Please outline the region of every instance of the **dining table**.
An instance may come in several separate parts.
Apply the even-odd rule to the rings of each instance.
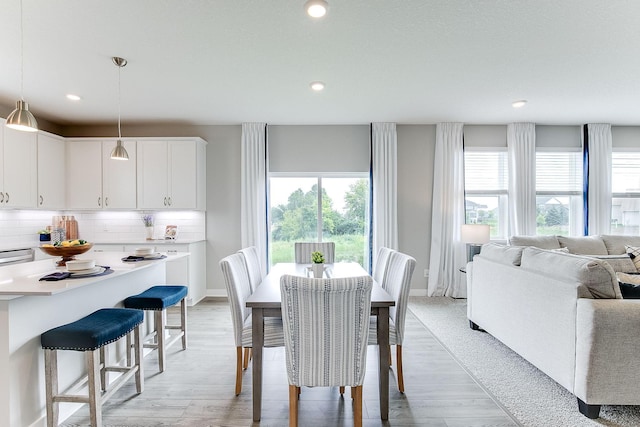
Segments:
[[[274,265],[251,296],[246,300],[246,306],[252,310],[252,369],[253,421],[258,422],[261,416],[264,331],[264,319],[270,317],[281,317],[281,302],[280,279],[284,274],[311,277],[310,264],[280,263]],[[389,342],[389,308],[395,305],[394,299],[374,280],[371,295],[371,314],[377,317],[377,335],[379,351],[379,391],[380,415],[382,420],[388,420],[389,404],[389,361],[390,357]],[[342,262],[331,264],[325,264],[324,278],[355,277],[369,274],[360,264],[354,262]]]

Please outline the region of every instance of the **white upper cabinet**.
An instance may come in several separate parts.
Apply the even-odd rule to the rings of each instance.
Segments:
[[[102,145],[100,140],[67,140],[66,165],[67,209],[102,209],[103,205],[102,192]]]
[[[116,140],[105,140],[102,144],[102,163],[103,167],[102,174],[103,208],[108,209],[135,209],[137,201],[136,198],[136,142],[123,140],[123,144],[129,156],[129,160],[114,160],[110,158],[111,153],[116,145]]]
[[[192,209],[205,210],[206,184],[205,168],[206,158],[205,142],[199,138],[187,140],[150,140],[138,141],[138,180],[138,209]]]
[[[64,138],[40,131],[37,135],[37,174],[38,188],[37,207],[40,209],[56,210],[65,209],[66,205],[66,143]]]
[[[35,208],[37,196],[37,133],[13,130],[4,126],[4,120],[2,124],[3,140],[3,153],[2,157],[3,169],[3,182],[0,206],[12,208]]]

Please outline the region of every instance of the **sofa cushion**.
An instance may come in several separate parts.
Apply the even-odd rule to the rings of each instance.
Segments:
[[[583,284],[594,298],[622,298],[615,273],[609,264],[604,261],[589,257],[550,251],[531,247],[527,247],[522,251],[521,264],[522,268],[549,275],[559,280]]]
[[[480,256],[503,264],[519,266],[520,265],[523,248],[516,246],[507,246],[495,243],[487,243],[482,246]]]
[[[640,271],[640,247],[626,245],[625,248],[628,255],[634,264],[636,268],[636,270]]]
[[[566,237],[568,236],[556,236],[559,242],[561,247],[565,247],[569,249],[570,253],[574,254],[593,255],[607,255],[609,254],[603,240],[598,236]]]
[[[604,243],[606,247],[609,254],[625,254],[626,250],[625,246],[627,245],[640,247],[640,236],[618,235],[602,235],[600,236]]]
[[[640,275],[638,274],[617,273],[616,275],[619,281],[619,284],[622,296],[625,299],[640,299]]]
[[[556,236],[512,236],[509,240],[510,244],[516,246],[532,246],[543,249],[557,249],[561,248],[561,247]]]
[[[599,259],[607,262],[612,268],[614,272],[633,273],[637,272],[637,266],[632,260],[629,255],[596,255],[592,257]],[[640,259],[637,260],[640,262]]]

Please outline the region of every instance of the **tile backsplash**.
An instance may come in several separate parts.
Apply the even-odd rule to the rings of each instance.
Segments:
[[[79,238],[98,243],[125,242],[133,242],[146,239],[145,228],[142,218],[142,214],[151,214],[154,218],[154,238],[163,239],[166,225],[177,225],[178,235],[178,240],[198,240],[206,238],[205,229],[205,212],[192,211],[67,211],[13,210],[0,210],[0,249],[38,246],[40,242],[37,232],[52,224],[52,216],[63,215],[73,215],[78,223],[78,234]]]

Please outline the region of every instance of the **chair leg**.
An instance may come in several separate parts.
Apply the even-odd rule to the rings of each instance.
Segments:
[[[398,387],[400,392],[404,394],[404,381],[403,377],[402,354],[402,346],[400,345],[396,345],[397,370]]]
[[[242,362],[243,350],[241,346],[236,348],[237,352],[237,361],[236,378],[235,395],[237,396],[241,393],[242,385],[242,367],[243,363]]]
[[[105,369],[106,367],[108,355],[107,354],[107,346],[103,346],[99,348],[100,356],[100,365],[101,369],[100,370],[101,390],[106,391],[108,387],[108,383],[109,379],[107,370]]]
[[[389,354],[389,367],[393,366],[392,365],[391,347],[389,344],[388,348]]]
[[[187,312],[186,297],[181,300],[181,322],[182,340],[182,344],[183,350],[186,350],[187,346]]]
[[[250,356],[250,348],[245,348],[244,351],[244,355],[243,368],[245,371],[248,367]]]
[[[298,402],[299,388],[293,385],[289,385],[289,427],[298,427]]]
[[[353,402],[354,414],[354,427],[362,427],[362,386],[352,387],[352,391],[354,391],[354,398]]]
[[[340,386],[339,389],[340,394],[343,395],[345,391],[345,386]]]
[[[91,351],[85,351],[85,358],[88,377],[88,401],[90,416],[90,422],[92,427],[98,426],[102,426],[102,401],[99,383],[100,373],[100,350],[95,350]]]
[[[157,345],[158,357],[159,371],[162,372],[164,371],[165,361],[165,336],[166,314],[166,310],[158,310],[154,312],[154,322],[155,324]]]
[[[135,363],[137,366],[137,370],[135,376],[136,390],[138,394],[142,393],[144,389],[143,357],[142,330],[141,332],[142,323],[135,328],[133,332],[134,336],[134,349]],[[130,339],[131,331],[127,336],[128,342]],[[128,348],[128,353],[130,353],[130,348]],[[132,364],[127,365],[132,367]]]
[[[127,333],[126,340],[126,362],[127,366],[131,366],[132,364],[132,360],[131,356],[132,348],[131,335]]]
[[[46,397],[47,427],[53,427],[58,425],[59,402],[53,402],[53,397],[58,394],[57,356],[57,350],[44,349],[45,371]]]

